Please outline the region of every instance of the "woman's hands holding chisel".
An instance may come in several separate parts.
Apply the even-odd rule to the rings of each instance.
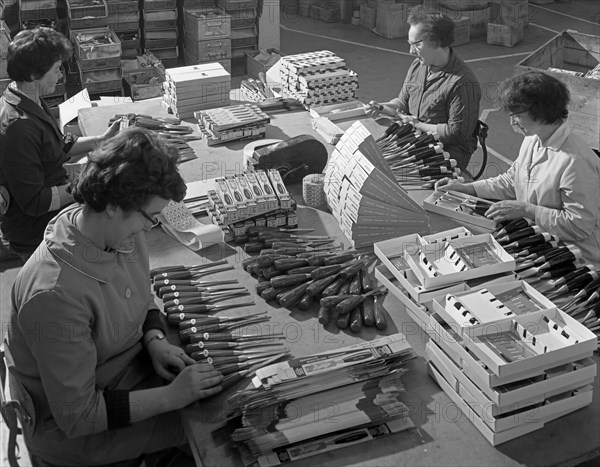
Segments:
[[[147,349],[152,361],[155,370],[159,376],[169,381],[174,380],[179,373],[181,373],[184,368],[189,365],[195,364],[195,361],[182,351],[180,347],[171,344],[165,339],[161,340],[154,340],[148,344]]]
[[[215,370],[212,365],[205,363],[195,363],[192,365],[186,366],[168,386],[168,393],[173,410],[177,410],[183,408],[197,400],[209,397],[221,391],[222,387],[223,376],[220,372]],[[179,349],[180,353],[183,350]]]

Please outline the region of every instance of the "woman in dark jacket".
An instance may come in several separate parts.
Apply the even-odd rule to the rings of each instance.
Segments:
[[[7,57],[7,72],[12,81],[0,99],[0,185],[5,207],[0,210],[2,233],[13,251],[26,260],[40,243],[47,224],[61,208],[74,201],[66,191],[67,173],[62,164],[76,161],[93,149],[96,144],[109,138],[119,130],[118,123],[114,124],[102,136],[74,138],[63,134],[42,97],[51,94],[62,77],[61,64],[72,56],[72,46],[65,36],[49,27],[20,31],[8,46]]]

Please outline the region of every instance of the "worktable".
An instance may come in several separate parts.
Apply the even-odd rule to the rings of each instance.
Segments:
[[[236,268],[231,272],[205,276],[206,280],[235,278],[251,292],[255,305],[243,310],[231,310],[227,315],[267,311],[271,319],[264,332],[282,332],[286,337],[286,344],[294,356],[301,356],[337,348],[399,332],[404,334],[418,356],[407,365],[409,370],[403,378],[406,387],[405,402],[410,409],[411,419],[418,429],[295,462],[294,466],[375,466],[456,465],[467,466],[566,465],[571,466],[597,455],[600,449],[600,428],[598,376],[595,381],[593,402],[590,406],[549,423],[542,429],[496,447],[491,446],[435,382],[427,375],[424,351],[428,336],[405,312],[403,304],[391,294],[385,295],[384,304],[388,319],[388,328],[382,332],[366,327],[358,335],[330,324],[325,328],[316,321],[316,309],[309,311],[289,310],[267,303],[253,292],[257,280],[241,269],[241,261],[248,256],[237,244],[216,244],[198,252],[193,252],[157,228],[147,234],[150,253],[151,267],[179,264],[193,264],[225,259]],[[190,406],[182,411],[190,445],[198,466],[242,466],[236,450],[230,447],[225,430],[213,431],[222,423],[227,397],[245,384],[240,384],[210,399]],[[190,145],[199,157],[180,165],[183,178],[188,182],[238,173],[243,169],[242,149],[247,142],[235,142],[209,147],[201,141],[191,141]],[[134,103],[80,110],[79,121],[83,134],[94,135],[103,132],[109,119],[118,113],[135,113],[156,116],[167,116],[158,99]],[[326,211],[302,205],[301,186],[287,186],[298,203],[299,226],[314,228],[314,235],[329,235],[341,244],[348,245],[333,216]],[[301,134],[310,134],[320,139],[311,126],[308,112],[273,113],[266,137],[284,139]],[[451,219],[429,212],[432,232],[454,228],[460,224]],[[421,190],[409,192],[420,203],[430,192]],[[369,118],[364,124],[374,133],[383,129]],[[337,123],[343,130],[351,123]],[[330,154],[334,146],[327,145]],[[596,353],[594,358],[598,365],[599,359]],[[474,233],[482,232],[472,227]]]

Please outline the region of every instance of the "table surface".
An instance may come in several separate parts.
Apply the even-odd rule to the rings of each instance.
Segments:
[[[267,303],[253,292],[256,280],[241,268],[240,263],[247,255],[239,246],[227,244],[214,245],[199,252],[192,251],[157,229],[148,233],[151,267],[178,264],[192,264],[225,259],[236,268],[227,275],[227,279],[235,278],[251,292],[255,305],[242,310],[231,310],[227,315],[241,315],[252,312],[267,311],[271,319],[263,332],[282,332],[286,337],[286,344],[293,355],[300,356],[337,348],[403,331],[418,357],[408,364],[409,371],[403,379],[406,387],[405,402],[410,409],[410,417],[418,429],[298,461],[294,465],[346,466],[453,465],[469,466],[528,465],[575,465],[600,449],[600,424],[597,377],[594,387],[594,399],[590,406],[546,424],[544,428],[496,447],[491,446],[434,381],[427,375],[424,351],[428,336],[406,313],[403,304],[389,293],[383,301],[388,317],[388,328],[382,332],[366,327],[358,334],[328,326],[324,327],[316,321],[316,310],[305,311],[289,310]],[[242,465],[236,450],[229,445],[226,430],[214,430],[223,422],[227,397],[242,386],[236,386],[205,402],[195,404],[181,411],[190,444],[198,466],[235,466]],[[199,158],[184,163],[179,167],[187,182],[239,173],[243,168],[242,150],[247,142],[233,142],[225,145],[209,147],[201,141],[194,141],[189,143]],[[79,122],[84,134],[95,135],[104,131],[110,118],[119,113],[133,113],[168,116],[157,99],[134,103],[80,110]],[[341,244],[348,245],[332,215],[326,211],[301,205],[301,186],[287,186],[298,203],[299,226],[314,228],[314,235],[329,235]],[[265,137],[283,139],[308,133],[322,139],[313,131],[307,111],[273,114]],[[459,226],[454,220],[429,212],[433,233]],[[383,128],[367,118],[364,123],[375,135]],[[424,191],[410,191],[411,196],[420,203],[429,193]],[[224,278],[225,274],[204,277],[209,280]],[[344,130],[353,122],[340,122],[339,126]],[[598,366],[599,359],[596,353],[594,358]],[[333,146],[326,145],[330,154]]]

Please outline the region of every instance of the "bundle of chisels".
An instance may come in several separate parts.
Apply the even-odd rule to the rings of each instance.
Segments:
[[[242,264],[244,269],[259,279],[256,289],[257,294],[267,301],[276,301],[280,306],[290,309],[296,307],[300,310],[305,311],[318,308],[318,320],[323,325],[334,323],[339,328],[358,332],[365,326],[384,330],[387,326],[387,321],[378,299],[384,292],[376,288],[370,271],[373,261],[370,257],[351,252],[341,252],[331,245],[332,239],[326,237],[295,234],[267,228],[250,227],[247,233],[252,241],[245,244],[245,252],[259,254],[245,259]]]
[[[436,181],[445,177],[455,178],[463,181],[460,169],[456,167],[457,161],[450,158],[449,153],[443,150],[443,144],[437,139],[437,135],[433,133],[423,133],[417,130],[409,123],[396,122],[386,129],[383,136],[377,140],[378,146],[400,185],[406,188],[419,189],[432,189]]]
[[[154,117],[141,114],[130,113],[128,114],[116,114],[109,122],[109,127],[115,120],[120,120],[122,129],[132,126],[141,127],[152,131],[168,141],[168,143],[176,148],[179,154],[179,163],[198,158],[192,148],[188,145],[188,141],[201,139],[200,137],[192,134],[193,130],[190,126],[181,124],[182,120],[172,117]]]
[[[555,303],[564,311],[572,316],[600,336],[600,276],[592,264],[581,264],[581,250],[572,245],[565,244],[556,236],[543,231],[529,219],[521,218],[499,224],[492,234],[502,247],[516,259],[515,273]]]
[[[162,301],[169,325],[178,327],[181,340],[185,343],[185,351],[195,360],[210,363],[226,376],[224,384],[227,387],[261,367],[287,354],[282,342],[283,335],[264,332],[257,325],[269,320],[265,312],[248,314],[240,316],[215,316],[214,313],[222,310],[252,306],[254,302],[249,299],[226,303],[214,303],[250,296],[249,292],[235,280],[202,280],[203,276],[232,270],[234,266],[229,266],[225,260],[212,263],[188,266],[180,265],[153,269],[151,273],[154,291]]]

